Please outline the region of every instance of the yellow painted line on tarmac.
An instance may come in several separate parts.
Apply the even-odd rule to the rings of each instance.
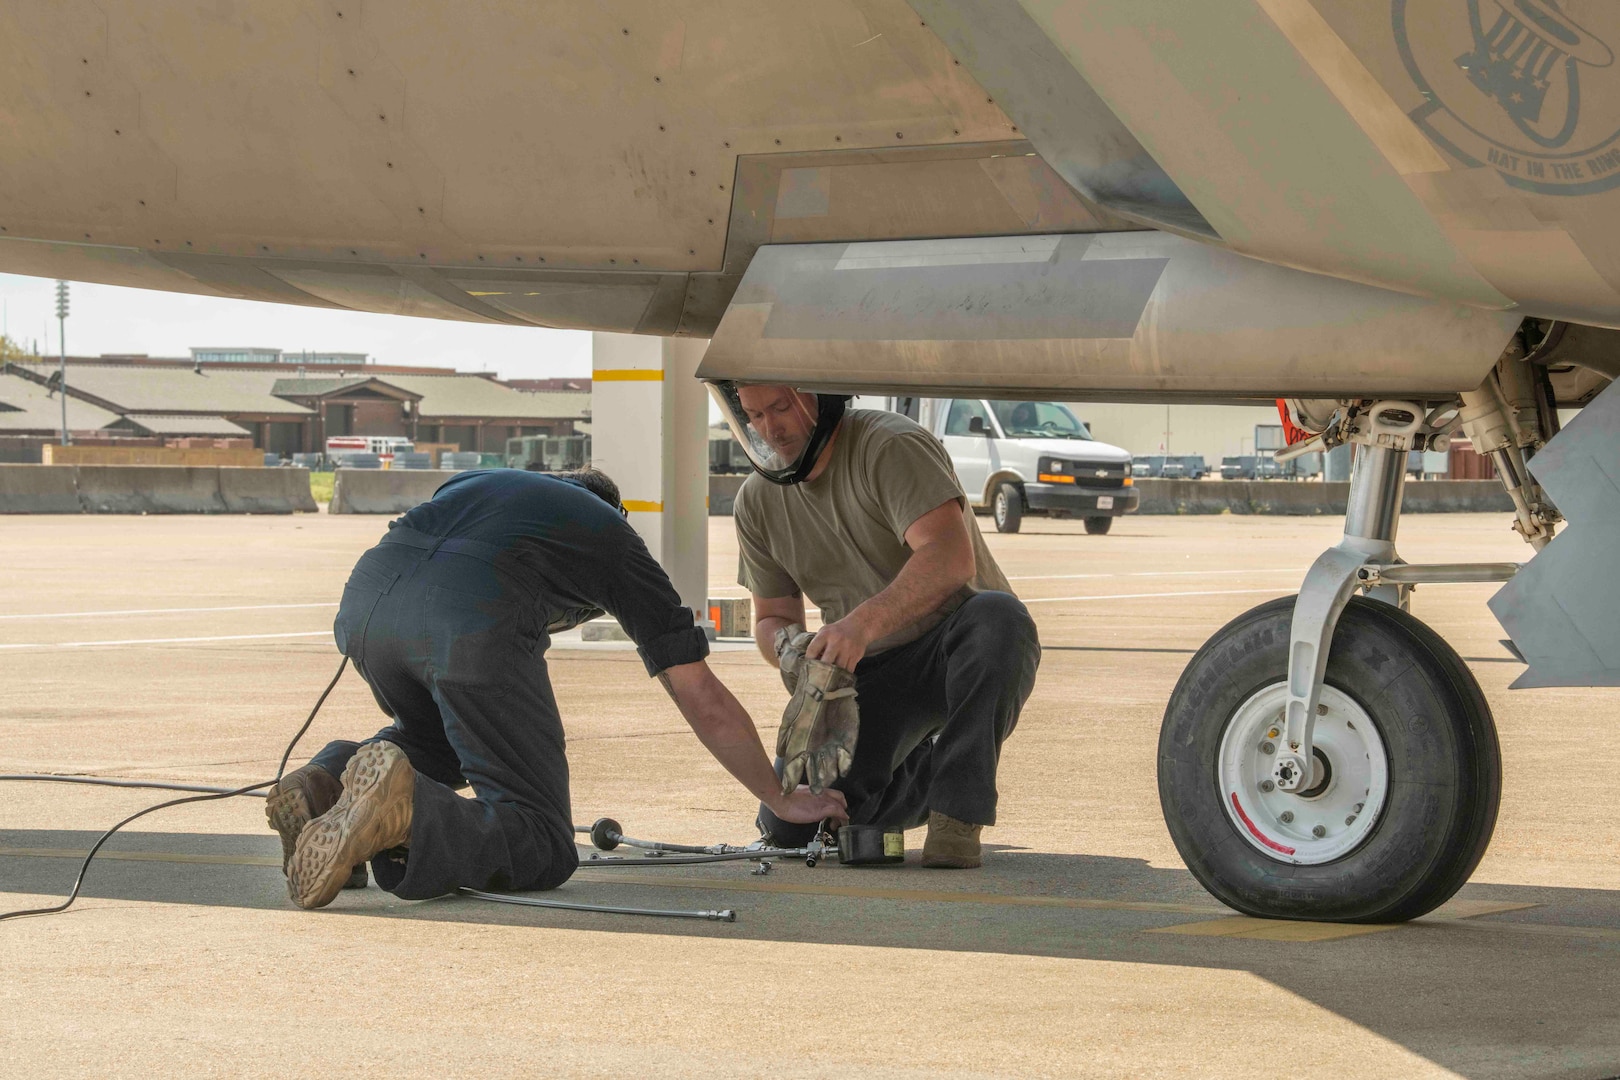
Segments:
[[[812,895],[932,903],[966,903],[1005,906],[1134,911],[1185,914],[1205,914],[1218,910],[1209,905],[1119,901],[1072,897],[1042,896],[831,885],[750,879],[736,880],[621,873],[607,870],[591,870],[584,865],[572,880],[725,891]]]
[[[812,884],[794,882],[686,877],[594,870],[584,866],[571,880],[587,883],[694,889],[718,892],[742,892],[821,896],[927,903],[958,903],[997,906],[1205,915],[1217,909],[1207,905],[1107,900],[1084,898]],[[1265,941],[1319,942],[1425,925],[1461,924],[1464,919],[1541,906],[1533,903],[1479,900],[1454,900],[1414,924],[1372,925],[1275,921],[1232,916],[1152,929],[1144,932]],[[102,850],[96,858],[112,861],[151,862],[198,865],[226,865],[280,868],[282,860],[273,856]],[[1620,942],[1620,929],[1552,924],[1471,924],[1472,929]],[[0,857],[84,859],[88,849],[0,847]]]
[[[1542,906],[1538,903],[1469,899],[1452,899],[1422,918],[1432,920],[1460,920],[1512,911],[1527,909]]]
[[[1301,942],[1322,942],[1395,930],[1414,924],[1348,924],[1302,921],[1279,921],[1240,916],[1229,917],[1152,929],[1144,932],[1192,936],[1217,937],[1250,940]],[[1449,901],[1424,918],[1423,922],[1445,923],[1541,906],[1535,903],[1464,899]]]
[[[1135,911],[1183,914],[1206,914],[1218,909],[1208,905],[1118,901],[1083,898],[881,888],[670,876],[659,874],[630,874],[584,867],[570,880],[594,883],[765,893],[799,894],[919,902],[971,903],[1010,906]],[[96,857],[108,860],[281,867],[280,858],[266,856],[189,854],[168,852],[104,850]],[[63,858],[84,858],[88,849],[30,848],[0,848],[0,856]]]
[[[665,376],[663,369],[605,369],[592,371],[592,381],[602,382],[625,381],[663,381]]]
[[[1239,916],[1230,917],[1152,929],[1145,932],[1177,935],[1273,941],[1318,942],[1371,934],[1399,929],[1399,924],[1348,924],[1270,920]]]
[[[212,865],[229,865],[281,867],[280,857],[223,854],[217,855],[143,851],[115,851],[101,850],[96,858],[116,861],[159,862]],[[88,854],[88,849],[31,848],[0,848],[0,857],[32,857],[82,859]]]

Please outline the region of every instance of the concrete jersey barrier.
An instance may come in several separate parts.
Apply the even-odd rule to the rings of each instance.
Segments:
[[[0,513],[25,514],[80,513],[74,466],[48,466],[33,464],[0,464]]]
[[[279,514],[316,511],[306,469],[199,466],[46,465],[0,465],[0,514],[81,513],[176,514],[207,513]]]
[[[1345,514],[1349,487],[1348,482],[1284,481],[1169,480],[1146,478],[1135,481],[1140,501],[1138,513],[1145,515],[1197,515],[1220,514],[1298,516],[1335,516]],[[1406,482],[1402,508],[1404,513],[1512,512],[1512,504],[1498,480],[1448,480]],[[712,474],[709,481],[709,513],[714,516],[731,516],[736,493],[747,474]]]
[[[430,499],[439,486],[458,472],[453,470],[354,470],[340,468],[335,471],[333,495],[329,508],[331,514],[353,514],[357,513],[400,514]]]
[[[316,513],[318,509],[311,491],[309,470],[302,468],[280,467],[273,468],[220,466],[218,470],[220,495],[229,513],[276,514],[299,512]]]
[[[1285,481],[1160,480],[1152,478],[1137,480],[1141,514],[1246,514],[1296,516],[1343,515],[1347,505],[1349,486],[1348,482]],[[1443,480],[1439,481],[1408,481],[1404,486],[1402,513],[1512,512],[1512,503],[1498,480]]]
[[[81,507],[87,513],[223,513],[227,509],[220,493],[217,467],[160,466],[75,465]]]

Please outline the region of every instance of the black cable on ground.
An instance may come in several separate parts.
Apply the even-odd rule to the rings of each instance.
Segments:
[[[306,720],[289,743],[281,759],[274,779],[243,787],[171,800],[145,808],[125,818],[104,832],[86,855],[68,896],[62,903],[49,907],[0,913],[0,921],[27,916],[52,914],[64,911],[77,900],[90,863],[107,840],[126,825],[153,812],[175,806],[245,795],[271,787],[280,782],[295,747],[311,726],[319,711],[346,669],[349,659],[346,655],[331,680],[321,694]],[[84,780],[95,778],[74,778]]]

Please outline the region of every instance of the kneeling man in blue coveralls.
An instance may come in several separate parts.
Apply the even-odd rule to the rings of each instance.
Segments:
[[[325,907],[350,883],[364,885],[367,861],[379,886],[404,899],[425,899],[463,888],[524,890],[555,888],[577,869],[564,734],[543,658],[553,633],[610,612],[635,643],[649,674],[660,680],[704,746],[730,773],[785,821],[846,821],[844,796],[834,790],[815,796],[805,787],[784,795],[751,718],[705,663],[708,640],[626,518],[614,482],[597,470],[559,474],[496,470],[462,473],[394,523],[380,543],[362,556],[346,584],[335,624],[335,638],[393,722],[365,743],[335,741],[270,791],[266,814],[281,837],[290,897],[303,908]],[[470,784],[474,799],[456,794]]]

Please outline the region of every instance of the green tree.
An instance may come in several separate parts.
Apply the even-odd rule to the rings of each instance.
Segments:
[[[37,361],[39,357],[28,351],[20,344],[8,336],[0,335],[0,362],[13,361]]]

